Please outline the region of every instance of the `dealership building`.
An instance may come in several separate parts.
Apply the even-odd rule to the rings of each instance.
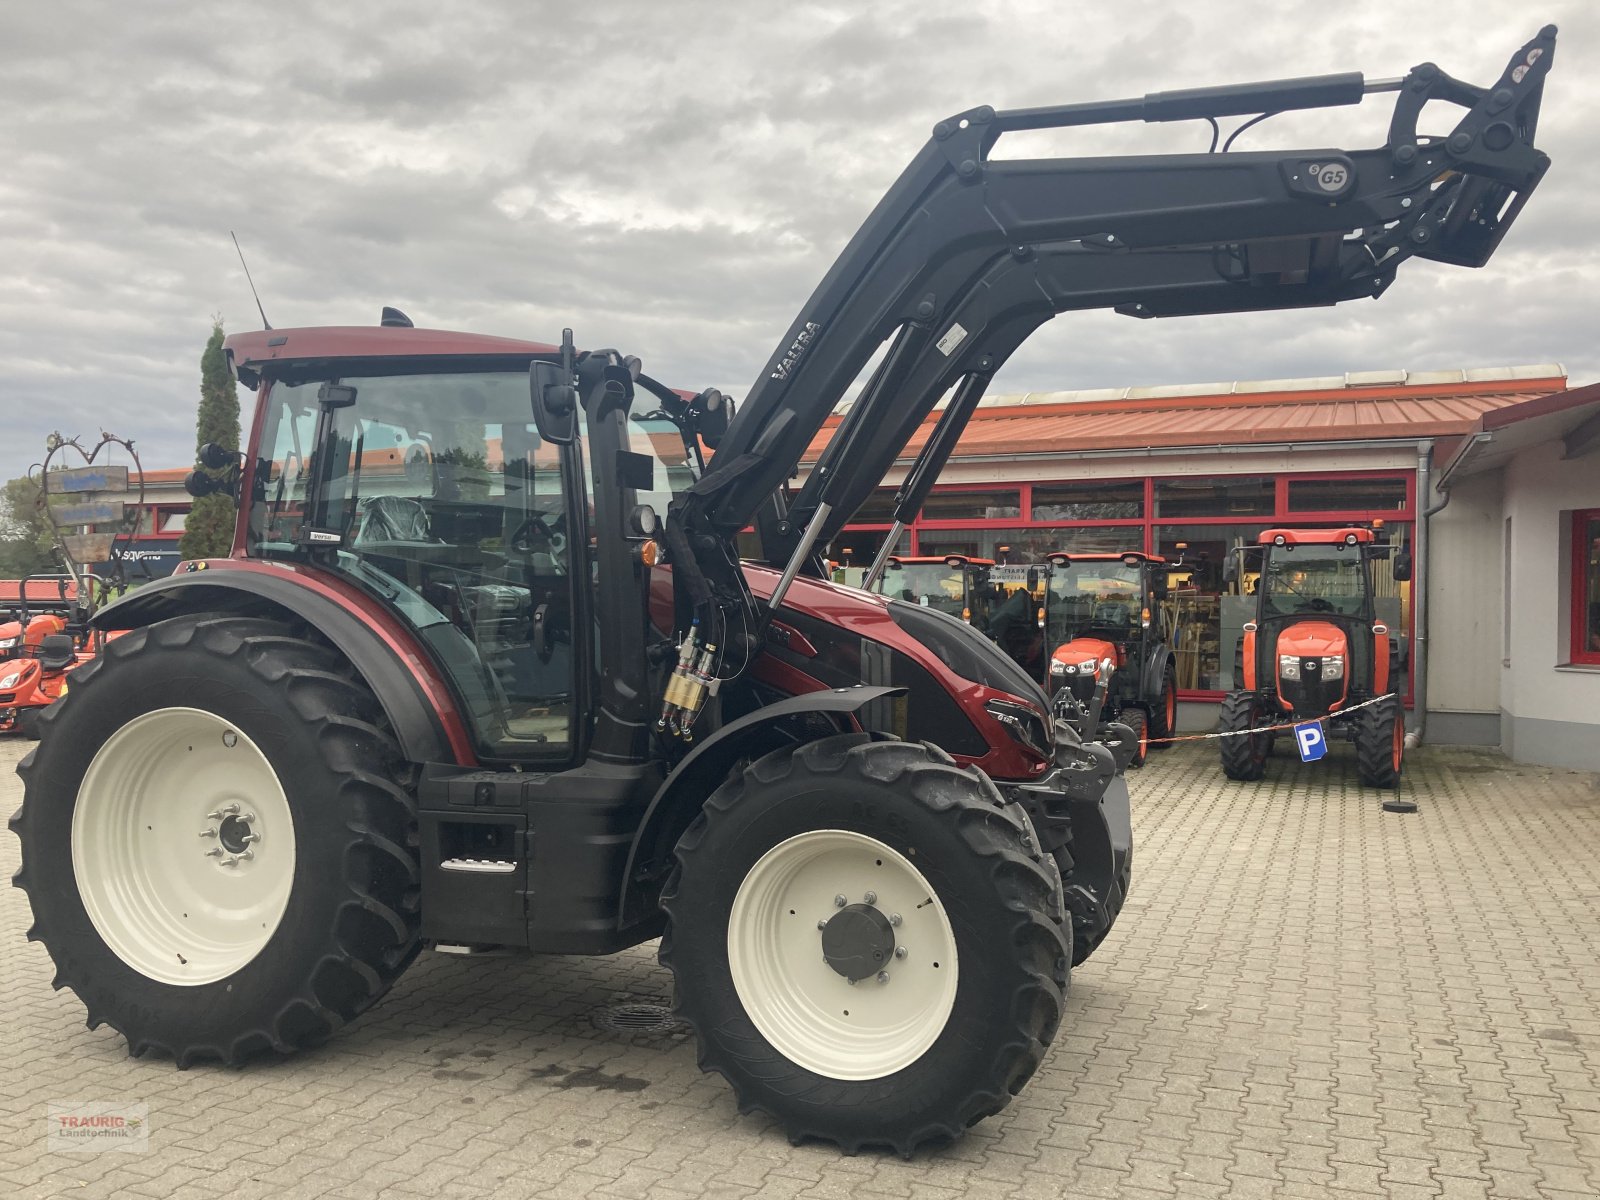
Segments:
[[[1234,651],[1250,602],[1228,594],[1222,563],[1229,552],[1271,527],[1382,523],[1379,538],[1412,546],[1417,582],[1382,582],[1378,609],[1398,633],[1409,727],[1429,742],[1499,746],[1519,760],[1600,770],[1600,385],[1571,390],[1559,365],[1502,369],[1372,372],[1308,379],[993,396],[979,407],[920,517],[898,540],[897,554],[975,556],[1016,563],[1038,561],[1046,554],[1137,551],[1184,559],[1186,569],[1164,616],[1175,638],[1182,729],[1209,729],[1233,680]],[[892,498],[908,457],[828,550],[836,563],[869,563],[891,529]],[[931,417],[907,452],[914,452],[933,425]]]
[[[1370,372],[1308,379],[993,396],[979,407],[920,517],[898,540],[899,554],[978,556],[1017,563],[1043,560],[1045,554],[1136,551],[1184,558],[1185,570],[1163,617],[1174,632],[1183,729],[1210,729],[1220,700],[1232,685],[1234,650],[1250,601],[1227,593],[1222,561],[1267,528],[1382,522],[1378,538],[1412,547],[1416,582],[1383,581],[1379,613],[1397,633],[1409,727],[1429,742],[1498,746],[1520,761],[1600,770],[1600,384],[1570,389],[1559,365],[1471,370]],[[187,468],[146,472],[144,515],[133,546],[141,576],[170,573],[190,501],[181,484]],[[910,459],[901,462],[828,553],[837,562],[865,565],[891,530],[892,496]],[[932,426],[932,417],[906,453],[913,453]]]

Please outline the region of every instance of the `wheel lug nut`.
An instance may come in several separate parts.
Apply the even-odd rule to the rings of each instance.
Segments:
[[[825,930],[827,925],[827,921],[819,919],[816,924],[817,929],[821,931]]]
[[[234,857],[226,857],[221,860],[221,865],[228,867],[234,867],[238,860]]]
[[[834,897],[834,903],[837,908],[842,908],[846,906],[848,902],[846,896],[839,894]]]
[[[857,982],[857,979],[847,977],[847,983],[851,986],[855,986]]]
[[[902,916],[898,913],[891,913],[888,919],[891,926],[898,927],[902,922]]]
[[[903,959],[907,957],[908,951],[905,946],[897,946],[894,952],[896,959]]]
[[[876,893],[872,891],[867,891],[864,896],[864,903],[871,905],[876,903],[877,899]]]
[[[253,822],[256,818],[256,814],[252,812],[245,812],[239,815],[239,819],[243,822],[248,823]]]
[[[218,847],[214,847],[206,852],[206,856],[213,857],[218,857],[224,854],[224,850],[219,846]]]
[[[240,852],[236,857],[234,861],[248,860],[253,859],[253,851],[247,848]]]
[[[260,840],[260,835],[252,831],[242,836],[241,841],[247,844]]]
[[[218,837],[217,830],[213,828],[207,827],[198,832],[198,837]]]
[[[890,978],[888,971],[880,971],[876,977],[877,981],[880,985],[889,983]]]

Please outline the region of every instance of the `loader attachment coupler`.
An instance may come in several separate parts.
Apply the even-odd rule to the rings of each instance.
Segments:
[[[978,107],[944,121],[866,220],[802,309],[728,427],[708,472],[675,506],[680,635],[694,616],[726,629],[714,606],[755,607],[727,548],[741,529],[757,522],[766,558],[793,575],[821,573],[816,550],[851,519],[941,397],[963,383],[961,420],[942,430],[929,465],[935,475],[987,382],[1034,329],[1062,311],[1103,308],[1142,318],[1319,306],[1383,294],[1401,264],[1413,256],[1465,267],[1485,264],[1549,164],[1533,142],[1545,76],[1552,65],[1556,30],[1549,25],[1516,53],[1491,88],[1464,84],[1427,62],[1400,78],[1368,81],[1356,73],[1157,93],[1134,99],[1007,111]],[[1218,118],[1268,116],[1289,110],[1351,105],[1370,93],[1397,93],[1386,144],[1361,151],[1325,147],[1233,153],[1231,136],[1218,151]],[[1008,132],[1136,121],[1203,120],[1214,126],[1210,153],[1004,160],[990,154]],[[891,348],[843,419],[797,495],[784,490],[807,448],[874,353],[887,342]],[[1449,132],[1421,133],[1417,124],[1429,100],[1465,110]]]

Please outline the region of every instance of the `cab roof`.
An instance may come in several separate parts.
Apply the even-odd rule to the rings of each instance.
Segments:
[[[890,565],[912,565],[935,564],[955,566],[956,565],[971,565],[983,567],[992,567],[996,565],[992,559],[963,555],[950,555],[922,556],[892,556],[888,561]]]
[[[1263,530],[1258,537],[1258,545],[1343,544],[1371,543],[1376,539],[1373,529],[1357,527],[1343,527],[1334,529],[1300,529],[1278,528]]]
[[[1047,560],[1066,559],[1069,563],[1086,562],[1100,562],[1121,561],[1128,558],[1137,558],[1143,562],[1155,565],[1167,565],[1171,561],[1161,555],[1153,555],[1138,551],[1118,552],[1076,553],[1056,552],[1047,556]]]
[[[295,363],[343,359],[411,358],[554,357],[560,349],[551,344],[472,333],[393,326],[330,326],[250,331],[227,336],[223,346],[231,369],[239,380],[252,388],[269,368]]]

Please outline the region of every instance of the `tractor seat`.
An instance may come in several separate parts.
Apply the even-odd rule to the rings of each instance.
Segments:
[[[76,657],[74,639],[68,634],[52,634],[43,638],[39,645],[38,656],[43,672],[59,672],[72,665]]]
[[[386,542],[425,542],[433,540],[426,511],[417,499],[398,496],[374,496],[367,501],[355,543]]]
[[[1094,611],[1093,621],[1094,625],[1121,627],[1131,625],[1132,615],[1130,608],[1126,604],[1111,602],[1097,604]]]

